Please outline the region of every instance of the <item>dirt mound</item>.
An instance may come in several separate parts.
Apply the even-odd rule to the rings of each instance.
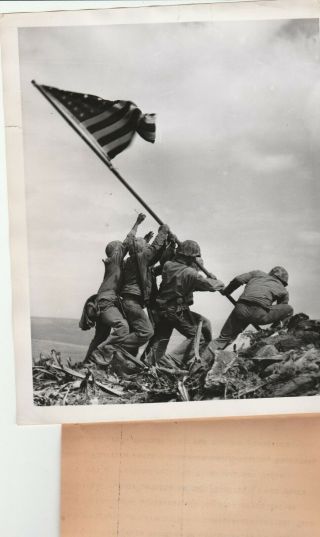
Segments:
[[[294,316],[286,326],[245,333],[246,345],[235,346],[232,351],[215,350],[213,341],[199,356],[199,349],[195,348],[195,358],[190,361],[181,369],[169,364],[165,366],[146,364],[128,355],[124,356],[115,351],[113,358],[105,363],[75,364],[63,360],[54,350],[50,356],[42,356],[33,364],[34,402],[38,405],[68,405],[157,402],[199,400],[282,397],[291,396],[307,396],[320,394],[320,320],[310,320],[306,314],[299,314]]]
[[[254,398],[277,397],[320,394],[320,320],[310,320],[306,314],[298,314],[293,317],[287,325],[256,332],[246,333],[250,340],[250,345],[245,349],[234,353],[237,357],[232,366],[223,372],[218,379],[213,373],[220,358],[219,351],[216,351],[215,363],[206,376],[205,390],[220,396],[222,390],[228,390],[228,398]]]

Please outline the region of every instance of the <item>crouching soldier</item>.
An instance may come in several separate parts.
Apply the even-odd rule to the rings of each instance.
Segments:
[[[236,305],[224,325],[219,336],[215,341],[216,348],[222,349],[234,341],[239,334],[250,324],[260,325],[275,324],[293,315],[293,308],[288,304],[289,300],[289,295],[286,289],[288,282],[288,272],[282,266],[275,266],[268,274],[260,270],[256,270],[242,274],[234,278],[222,292],[223,295],[229,295],[242,285],[246,284],[245,288]]]
[[[129,334],[129,326],[119,307],[119,300],[118,296],[120,283],[122,274],[123,261],[128,249],[130,241],[135,237],[138,227],[145,219],[145,215],[140,213],[134,225],[124,241],[111,241],[105,248],[106,258],[103,262],[105,267],[104,277],[97,294],[96,301],[97,314],[96,325],[96,333],[89,347],[85,360],[91,356],[95,359],[104,358],[103,348],[108,344],[112,345]]]
[[[159,333],[161,328],[162,341],[167,344],[174,328],[187,338],[184,342],[160,359],[158,352],[156,358],[157,363],[170,364],[180,367],[186,365],[194,356],[193,343],[200,320],[202,322],[202,332],[200,340],[200,349],[211,341],[212,337],[210,321],[198,313],[191,311],[190,307],[193,303],[193,292],[198,291],[206,291],[213,292],[224,289],[224,284],[213,275],[207,278],[199,274],[199,268],[195,262],[200,260],[201,253],[199,245],[195,241],[187,240],[180,244],[175,257],[172,261],[168,261],[163,265],[162,280],[159,291],[158,303],[160,315]],[[165,350],[160,344],[161,351]]]

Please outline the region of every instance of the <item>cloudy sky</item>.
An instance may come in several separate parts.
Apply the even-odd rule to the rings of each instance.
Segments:
[[[279,263],[289,270],[291,303],[295,309],[319,317],[319,249],[320,245],[319,200],[320,78],[318,20],[135,25],[20,29],[19,35],[24,135],[32,315],[79,318],[84,299],[98,288],[103,272],[102,259],[106,242],[124,237],[141,207],[30,83],[31,79],[63,89],[98,95],[107,99],[127,99],[136,102],[143,111],[157,114],[157,141],[153,146],[137,137],[129,149],[115,158],[114,163],[122,174],[182,240],[190,238],[200,242],[206,267],[226,283],[237,274],[254,269],[268,270]],[[216,331],[230,311],[230,303],[219,294],[198,294],[195,308],[210,318]],[[157,227],[150,216],[142,226],[141,233]]]

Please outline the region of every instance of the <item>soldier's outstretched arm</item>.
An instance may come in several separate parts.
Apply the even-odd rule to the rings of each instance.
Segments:
[[[205,278],[202,275],[198,274],[197,275],[193,283],[193,287],[195,291],[208,291],[210,292],[221,291],[225,288],[224,283],[213,276]]]
[[[230,281],[230,282],[221,292],[222,295],[230,295],[243,284],[237,277]]]
[[[145,214],[141,213],[140,212],[133,226],[123,242],[124,247],[127,249],[130,243],[136,235],[139,225],[145,220],[146,216]]]
[[[135,236],[139,226],[145,219],[146,217],[146,215],[142,213],[139,213],[137,218],[132,228],[129,233],[130,235],[134,235]]]
[[[170,232],[169,228],[166,224],[162,224],[159,228],[158,233],[152,243],[148,245],[148,247],[145,252],[145,254],[149,264],[152,264],[156,258],[159,251],[165,246],[167,239],[168,235]]]
[[[249,282],[251,278],[261,275],[265,275],[265,273],[259,270],[254,270],[249,272],[241,274],[237,276],[232,280],[230,282],[223,290],[221,293],[223,295],[230,295],[237,289],[241,286]]]

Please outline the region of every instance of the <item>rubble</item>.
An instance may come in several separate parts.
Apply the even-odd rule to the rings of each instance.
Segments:
[[[72,364],[53,349],[50,356],[40,355],[33,364],[34,403],[41,406],[58,405],[115,404],[221,399],[262,398],[320,395],[320,320],[310,320],[306,314],[299,314],[294,316],[286,326],[263,329],[259,331],[246,332],[240,339],[240,344],[233,346],[233,350],[214,350],[209,346],[199,354],[198,348],[199,342],[195,341],[196,359],[183,369],[153,365],[133,359],[128,367],[128,357],[115,352],[112,361],[84,364]]]

